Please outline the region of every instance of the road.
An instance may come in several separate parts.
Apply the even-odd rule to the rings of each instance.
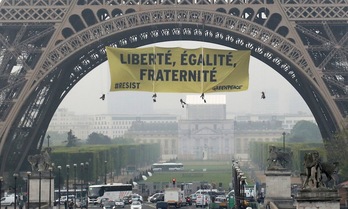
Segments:
[[[156,204],[155,203],[151,203],[145,202],[143,205],[142,209],[151,209],[156,208]],[[103,209],[98,206],[93,205],[89,205],[89,209]],[[183,206],[182,209],[192,209],[197,208],[194,205],[192,206]],[[14,209],[14,206],[7,206],[2,205],[1,208],[1,209],[5,209],[6,206],[8,208],[6,209]],[[51,208],[56,209],[65,209],[64,206],[62,206],[59,208],[58,206],[54,206]],[[123,208],[126,209],[130,209],[130,205],[127,205]],[[42,209],[47,208],[43,206],[42,206]],[[18,205],[16,208],[17,209],[19,209]],[[25,207],[22,208],[25,209]],[[78,207],[77,209],[79,209]]]

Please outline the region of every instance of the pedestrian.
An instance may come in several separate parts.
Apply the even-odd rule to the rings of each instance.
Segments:
[[[23,209],[24,203],[23,199],[20,199],[19,202],[19,209]]]
[[[74,207],[74,203],[75,202],[71,201],[69,203],[69,209],[73,209]]]

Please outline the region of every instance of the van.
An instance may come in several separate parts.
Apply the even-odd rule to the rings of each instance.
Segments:
[[[14,196],[9,196],[5,197],[2,197],[1,200],[1,205],[7,205],[11,206],[14,205],[15,201],[15,200]]]
[[[210,203],[210,197],[209,195],[201,194],[197,194],[196,203],[196,207],[205,207],[209,205]]]

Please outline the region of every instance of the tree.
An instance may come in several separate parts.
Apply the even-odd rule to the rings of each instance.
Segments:
[[[329,161],[334,162],[338,162],[339,164],[339,181],[342,182],[348,180],[348,128],[346,128],[335,134],[334,138],[329,140],[325,140],[325,147],[328,153],[328,155]]]
[[[295,125],[291,131],[290,136],[289,134],[288,141],[291,142],[313,142],[317,143],[319,142],[323,142],[322,137],[320,131],[318,127],[315,123],[308,121],[299,121],[299,122],[295,124]]]
[[[135,139],[129,138],[118,137],[113,139],[113,143],[118,144],[133,144],[135,143],[134,140]]]
[[[87,139],[86,144],[94,145],[99,144],[111,144],[111,140],[108,136],[101,134],[93,132],[93,133],[90,134]]]

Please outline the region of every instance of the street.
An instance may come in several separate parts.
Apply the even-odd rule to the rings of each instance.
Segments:
[[[156,204],[154,203],[143,202],[142,209],[151,209],[156,208]],[[92,209],[103,209],[96,205],[89,205],[89,208]],[[6,206],[2,205],[1,208],[2,209],[14,209],[14,206]],[[184,206],[181,208],[186,209],[190,209],[197,208],[193,205],[191,206]],[[62,206],[59,208],[58,206],[54,206],[51,208],[56,209],[65,209],[64,206]],[[130,205],[127,205],[123,208],[127,209],[130,209]],[[42,209],[45,208],[46,208],[43,204]],[[19,209],[19,206],[17,206],[16,209]],[[25,207],[22,208],[25,209]]]

